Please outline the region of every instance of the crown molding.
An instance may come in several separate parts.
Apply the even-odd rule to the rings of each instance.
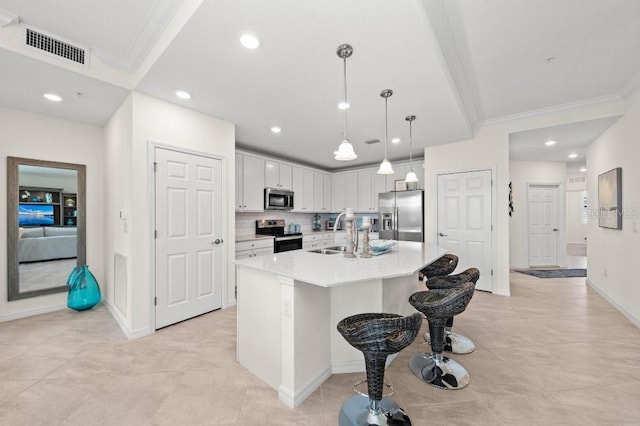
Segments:
[[[612,102],[616,102],[623,101],[623,97],[619,95],[616,94],[612,95],[607,95],[579,101],[566,103],[534,110],[489,119],[481,121],[476,124],[476,129],[483,127],[510,122],[512,121],[538,117],[564,111],[600,105]]]

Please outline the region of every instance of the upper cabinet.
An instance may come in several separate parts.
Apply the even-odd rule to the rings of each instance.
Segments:
[[[313,192],[314,196],[313,205],[314,212],[322,213],[331,212],[331,201],[332,203],[331,194],[332,190],[331,185],[331,176],[329,173],[319,172],[314,172],[314,187]]]
[[[265,159],[244,154],[236,153],[236,203],[235,210],[247,212],[260,212],[264,211],[265,164]]]
[[[293,190],[292,181],[292,171],[293,167],[291,165],[271,160],[265,160],[265,185],[266,187],[290,190]]]
[[[332,212],[340,212],[344,210],[346,206],[346,177],[347,173],[335,173],[332,177]]]
[[[395,191],[395,180],[404,180],[409,169],[409,162],[392,163],[395,173],[391,175],[378,175],[376,167],[331,173],[279,161],[256,154],[236,152],[236,211],[264,212],[264,187],[290,190],[294,191],[294,205],[293,212],[304,213],[319,213],[342,212],[347,207],[353,208],[356,213],[376,213],[378,209],[378,193]],[[419,180],[416,188],[424,190],[424,178],[423,159],[413,161],[413,168]]]
[[[357,212],[378,212],[378,194],[381,192],[385,192],[385,175],[381,175],[377,174],[377,169],[364,169],[357,172],[357,186],[358,190],[357,199]]]
[[[292,169],[293,183],[292,183],[294,195],[294,205],[293,212],[313,213],[314,191],[314,172],[311,170],[294,166]]]

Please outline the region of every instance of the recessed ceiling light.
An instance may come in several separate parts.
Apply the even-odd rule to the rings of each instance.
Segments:
[[[397,144],[400,142],[400,138],[394,138],[390,141],[392,142],[390,143]]]
[[[338,103],[338,107],[340,110],[344,110],[349,109],[350,105],[348,102],[343,102],[345,101]]]
[[[191,97],[192,97],[190,93],[182,90],[179,90],[175,92],[176,96],[182,99],[186,99],[184,100],[191,99]]]
[[[548,146],[552,146],[556,144],[556,141],[554,140],[549,140],[545,142],[545,145]]]
[[[582,169],[581,167],[579,171],[582,172],[586,172],[587,170],[584,166]]]
[[[574,153],[571,154],[570,155],[569,153],[568,158],[573,159],[578,157],[578,154]]]
[[[52,101],[53,102],[60,102],[63,100],[61,96],[51,93],[45,93],[43,96],[48,100]]]
[[[240,37],[240,41],[242,45],[246,48],[251,49],[255,49],[259,47],[260,46],[260,42],[258,38],[251,34],[245,34]]]
[[[271,132],[276,134],[281,133],[282,129],[281,128],[277,126],[274,126],[270,128]]]

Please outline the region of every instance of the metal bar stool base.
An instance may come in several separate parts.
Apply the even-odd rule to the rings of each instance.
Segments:
[[[373,413],[370,415],[369,409],[370,405],[370,401],[368,397],[357,394],[352,396],[343,404],[339,414],[339,426],[362,426],[375,425],[384,426],[388,425],[409,426],[412,424],[406,412],[391,399],[384,396],[380,403],[380,413]]]
[[[461,389],[468,385],[470,378],[468,373],[464,367],[453,359],[442,356],[439,361],[434,353],[418,353],[411,358],[409,362],[409,366],[413,373],[420,379],[426,383],[435,387],[443,389]]]
[[[449,352],[456,354],[468,354],[474,351],[475,347],[474,343],[467,337],[462,335],[458,333],[452,332],[447,331],[445,335],[446,340],[444,348],[444,351]],[[424,339],[427,344],[430,344],[430,335],[428,331],[424,335]]]

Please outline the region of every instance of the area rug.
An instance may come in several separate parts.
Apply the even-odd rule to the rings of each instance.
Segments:
[[[583,268],[577,268],[575,269],[549,269],[527,270],[515,270],[517,272],[537,277],[538,278],[557,278],[580,277],[587,277],[587,270]]]

